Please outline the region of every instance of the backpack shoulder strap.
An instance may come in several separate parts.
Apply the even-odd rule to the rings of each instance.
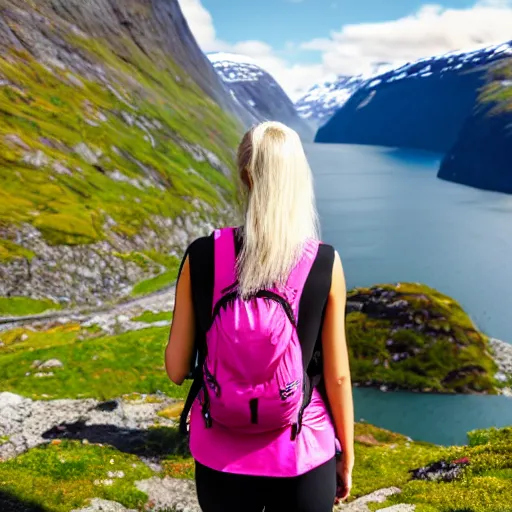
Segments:
[[[295,315],[297,325],[299,321],[299,307],[304,287],[314,263],[318,253],[320,243],[317,240],[309,239],[305,243],[301,257],[291,272],[287,281],[287,288],[291,289],[293,296],[290,302]]]
[[[226,228],[218,229],[214,231],[214,270],[213,291],[212,312],[219,300],[229,289],[235,285],[237,280],[236,275],[236,262],[235,241],[234,236],[235,228],[228,227]]]
[[[206,356],[206,341],[204,337],[209,325],[211,313],[222,293],[223,289],[230,286],[235,280],[236,273],[235,268],[236,259],[234,233],[236,228],[225,228],[216,230],[212,233],[213,243],[213,268],[209,270],[204,266],[209,264],[210,246],[204,255],[206,247],[202,248],[200,261],[198,260],[194,271],[200,273],[192,275],[192,287],[194,299],[194,307],[200,307],[195,316],[198,323],[196,327],[196,365],[190,376],[192,383],[181,414],[179,426],[179,431],[182,436],[187,437],[187,418],[193,404],[203,385],[203,363]],[[213,284],[213,293],[204,289],[205,276],[209,278],[209,282]],[[209,300],[205,300],[209,293]],[[208,313],[205,309],[208,304]]]

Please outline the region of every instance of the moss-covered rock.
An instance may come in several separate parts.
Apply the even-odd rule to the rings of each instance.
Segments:
[[[353,382],[359,385],[428,392],[459,393],[496,393],[500,385],[495,378],[497,367],[490,353],[487,337],[478,330],[459,304],[449,297],[424,285],[408,283],[354,289],[348,293],[346,328]]]

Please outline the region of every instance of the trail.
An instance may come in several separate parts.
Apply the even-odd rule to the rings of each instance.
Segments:
[[[170,311],[174,308],[175,284],[157,292],[136,298],[132,298],[115,304],[107,304],[94,308],[75,308],[67,310],[62,310],[39,314],[14,317],[0,317],[0,332],[4,330],[11,329],[15,327],[35,325],[43,328],[45,324],[74,322],[83,324],[95,319],[102,323],[109,323],[119,317],[125,316],[129,318],[148,310],[156,312],[165,311]]]

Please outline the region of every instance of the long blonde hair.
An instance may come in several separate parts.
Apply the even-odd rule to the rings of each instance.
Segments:
[[[237,261],[239,292],[242,297],[247,298],[260,289],[273,286],[281,287],[286,281],[290,272],[300,256],[305,242],[308,238],[319,239],[319,222],[316,208],[312,174],[300,138],[294,130],[278,122],[264,122],[250,129],[244,136],[238,150],[238,169],[245,201],[245,220],[242,230],[243,241],[241,251]]]

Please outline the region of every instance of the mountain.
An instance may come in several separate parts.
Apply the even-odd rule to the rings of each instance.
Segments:
[[[419,149],[445,153],[452,147],[464,122],[471,112],[477,99],[479,87],[484,86],[489,66],[512,54],[512,42],[465,52],[456,52],[422,59],[374,77],[365,82],[317,133],[315,142],[365,144]]]
[[[236,193],[232,178],[234,157],[243,125],[232,114],[240,111],[193,37],[176,0],[0,0],[0,316],[9,299],[25,312],[69,304],[96,304],[132,293],[150,291],[169,284],[175,275],[176,260],[192,238],[211,229],[211,223],[233,221]]]
[[[438,175],[439,178],[483,189],[512,194],[512,58],[503,61],[489,72],[489,81],[480,93],[476,107],[465,123],[456,142],[443,159]]]
[[[249,58],[241,55],[220,52],[218,53],[211,53],[207,55],[229,92],[239,105],[243,107],[251,124],[267,120],[280,121],[297,131],[304,140],[311,141],[314,136],[314,128],[310,123],[299,116],[292,102],[285,92],[272,76]]]
[[[340,108],[347,102],[350,97],[365,80],[362,76],[356,76],[352,77],[344,76],[340,76],[332,81],[327,81],[315,85],[303,96],[295,102],[295,107],[300,116],[312,122],[316,128],[323,124]]]

